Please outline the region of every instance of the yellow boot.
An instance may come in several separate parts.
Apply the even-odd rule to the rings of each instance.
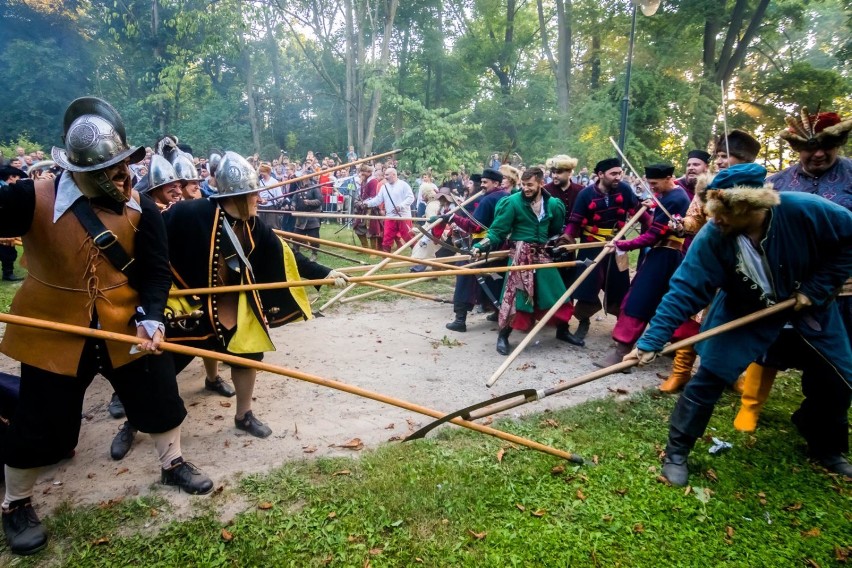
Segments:
[[[668,393],[673,393],[682,389],[692,376],[692,369],[697,356],[696,351],[690,346],[676,350],[673,362],[671,374],[658,388],[661,392]]]
[[[744,388],[746,377],[746,373],[742,373],[731,388],[736,394],[742,395],[744,392]]]
[[[759,416],[771,389],[777,373],[777,369],[770,367],[765,367],[753,362],[746,370],[740,409],[733,423],[736,429],[745,432],[752,432],[756,429]]]

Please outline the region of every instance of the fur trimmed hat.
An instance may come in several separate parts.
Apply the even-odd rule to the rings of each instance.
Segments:
[[[745,162],[753,162],[757,157],[761,148],[761,144],[751,135],[741,130],[734,129],[727,134],[727,138],[724,134],[718,137],[714,144],[714,153],[724,152],[737,158]]]
[[[570,170],[574,170],[578,163],[578,159],[565,155],[557,155],[548,159],[545,164],[548,169]]]
[[[779,137],[787,141],[794,150],[798,151],[803,150],[830,149],[842,146],[847,142],[850,130],[852,130],[852,118],[843,119],[836,113],[828,112],[809,114],[806,107],[802,107],[799,117],[788,116],[784,119],[788,127],[779,133]]]
[[[505,164],[500,166],[499,171],[503,176],[513,182],[514,185],[517,185],[520,181],[520,171],[516,168],[507,164]]]
[[[710,217],[719,212],[727,211],[737,214],[742,214],[752,210],[770,208],[781,202],[778,192],[774,190],[773,186],[765,181],[767,170],[758,164],[746,163],[732,166],[721,171],[708,182],[708,177],[700,176],[695,187],[700,199],[705,203],[705,210]]]

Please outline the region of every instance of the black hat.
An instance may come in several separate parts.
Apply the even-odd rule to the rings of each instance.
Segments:
[[[486,179],[494,181],[500,183],[503,179],[503,175],[499,172],[490,168],[486,168],[481,175],[481,179]]]
[[[694,158],[698,159],[702,161],[706,164],[709,164],[711,156],[708,152],[701,150],[696,149],[689,152],[688,155],[688,159],[692,159]]]
[[[471,173],[470,180],[476,183],[480,183],[482,179],[483,175],[476,173],[472,174]]]
[[[724,135],[719,136],[715,145],[715,153],[724,152],[746,162],[752,162],[756,159],[761,148],[761,144],[751,135],[743,131],[734,129],[727,134],[727,144]]]
[[[645,167],[645,177],[648,179],[662,179],[673,175],[674,171],[674,167],[671,165],[663,163],[659,163],[657,164],[649,165]]]
[[[7,181],[11,177],[16,176],[24,179],[28,177],[26,173],[20,169],[9,165],[0,167],[0,181]]]
[[[621,161],[617,158],[610,158],[599,161],[595,166],[595,173],[600,172],[605,172],[611,169],[618,167],[622,167]]]

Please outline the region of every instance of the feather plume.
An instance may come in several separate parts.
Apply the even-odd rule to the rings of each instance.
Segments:
[[[802,106],[800,110],[800,114],[801,118],[802,126],[806,133],[806,138],[810,138],[813,137],[813,125],[806,107]]]
[[[785,117],[785,121],[788,126],[791,133],[804,139],[808,139],[808,134],[803,129],[800,122],[795,118],[791,116]]]

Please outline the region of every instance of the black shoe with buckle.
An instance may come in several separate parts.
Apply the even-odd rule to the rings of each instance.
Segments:
[[[110,454],[112,459],[117,461],[123,459],[130,450],[135,437],[136,429],[131,426],[126,420],[112,441],[111,445]]]
[[[184,491],[193,495],[203,495],[211,492],[213,488],[213,484],[212,480],[191,463],[185,461],[181,457],[172,460],[170,469],[161,469],[161,483],[165,485],[177,486]]]
[[[242,419],[235,418],[235,424],[236,428],[247,432],[253,436],[260,438],[265,438],[272,434],[272,430],[254,416],[252,411],[247,411]]]
[[[205,379],[205,388],[206,390],[215,392],[225,397],[234,397],[235,392],[218,374],[215,379],[212,381]]]
[[[116,393],[113,393],[110,402],[108,406],[108,412],[113,418],[120,419],[126,416],[125,410],[123,404]]]
[[[47,534],[32,506],[30,497],[12,502],[8,509],[2,509],[2,521],[4,533],[11,552],[20,555],[32,555],[45,547],[47,542]]]

